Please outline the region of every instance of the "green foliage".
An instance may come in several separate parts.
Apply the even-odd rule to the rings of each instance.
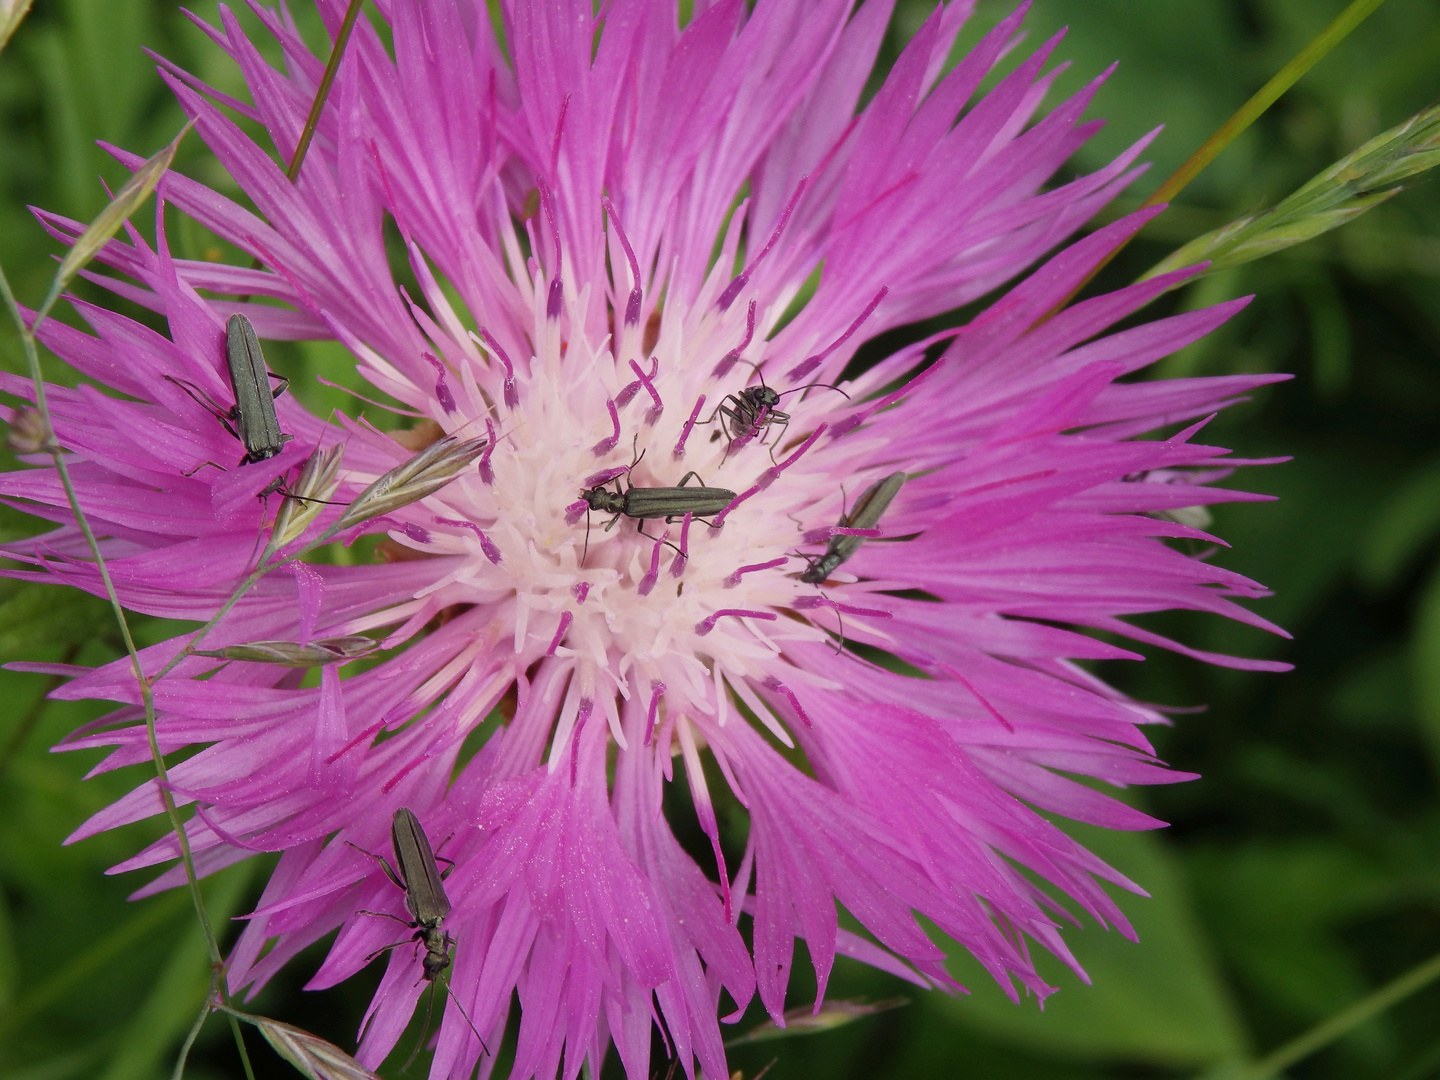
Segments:
[[[1256,302],[1218,333],[1158,366],[1164,376],[1291,370],[1299,377],[1220,417],[1207,434],[1246,457],[1294,454],[1291,464],[1241,473],[1231,483],[1280,496],[1279,503],[1218,508],[1214,530],[1235,545],[1215,557],[1277,590],[1259,609],[1296,636],[1288,642],[1213,619],[1168,614],[1148,623],[1203,648],[1286,659],[1298,665],[1290,676],[1248,675],[1165,655],[1100,671],[1140,699],[1209,709],[1154,734],[1164,758],[1204,779],[1131,795],[1173,827],[1150,835],[1071,830],[1152,895],[1120,897],[1139,944],[1084,920],[1067,938],[1094,983],[1088,988],[1056,962],[1043,968],[1060,990],[1044,1006],[1011,1004],[964,958],[954,965],[970,996],[923,995],[887,976],[842,961],[829,988],[835,999],[879,1001],[907,993],[912,1007],[860,1017],[818,1038],[765,1041],[732,1052],[747,1077],[778,1056],[771,1079],[969,1077],[997,1080],[1112,1080],[1224,1074],[1277,1047],[1440,950],[1440,458],[1440,192],[1422,182],[1325,237],[1201,281],[1166,299],[1171,311],[1255,292]],[[40,700],[55,683],[44,675],[8,673],[0,706],[0,1079],[165,1076],[209,975],[188,896],[178,890],[130,903],[144,876],[106,877],[103,872],[161,834],[153,821],[63,847],[80,823],[148,775],[140,766],[81,780],[99,754],[49,752],[68,732],[103,713],[98,705]],[[57,250],[24,210],[29,202],[88,221],[125,174],[92,140],[150,155],[174,136],[183,119],[140,48],[152,47],[230,93],[239,79],[170,3],[158,0],[56,0],[36,6],[0,56],[0,258],[25,302],[42,297]],[[1080,154],[1078,167],[1093,168],[1161,122],[1167,128],[1146,155],[1155,165],[1116,214],[1132,208],[1342,7],[1341,0],[1218,0],[1140,5],[1131,0],[1037,0],[1028,24],[1032,43],[1071,26],[1056,55],[1075,61],[1056,88],[1071,93],[1114,59],[1121,63],[1090,110],[1110,123]],[[1391,0],[1183,193],[1091,290],[1119,286],[1198,235],[1280,201],[1314,175],[1440,97],[1440,11],[1431,0]],[[105,604],[89,596],[0,581],[0,659],[97,664],[120,654]],[[1440,1076],[1435,1027],[1440,991],[1433,986],[1293,1068],[1296,1080],[1424,1080]],[[314,956],[274,982],[257,1008],[349,1048],[369,993],[358,981],[319,996],[298,993]],[[315,410],[357,405],[310,376],[341,380],[344,352],[329,342],[276,346],[270,359]],[[206,882],[216,927],[253,905],[267,867],[240,865]],[[189,1077],[241,1075],[229,1034],[212,1019],[193,1054]],[[205,231],[171,216],[171,240],[184,258],[239,259]],[[233,194],[233,187],[192,136],[181,146],[175,167]],[[900,0],[894,47],[929,13],[929,2]],[[967,43],[1008,13],[1010,2],[980,0]],[[0,328],[0,363],[13,372],[24,366],[12,330]],[[0,536],[28,536],[35,523],[0,507]],[[137,619],[142,642],[171,628]],[[261,1052],[260,1075],[288,1075]],[[303,4],[296,8],[307,36],[318,30]],[[799,975],[791,1003],[809,1000]],[[86,283],[81,295],[116,302]]]

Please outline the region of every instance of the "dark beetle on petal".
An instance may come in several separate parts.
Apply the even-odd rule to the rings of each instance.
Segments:
[[[389,913],[364,911],[360,913],[390,918],[403,923],[415,932],[411,940],[424,947],[427,952],[422,962],[423,979],[434,985],[439,975],[451,965],[449,950],[454,941],[441,925],[452,909],[431,845],[416,815],[405,806],[396,810],[392,820],[392,847],[396,863],[395,869],[384,859],[369,852],[363,852],[377,860],[390,881],[404,892],[406,908],[411,916],[410,923]],[[488,1047],[452,990],[446,985],[446,991],[486,1052]],[[403,940],[378,951],[385,952],[404,944]],[[423,1031],[415,1052],[426,1042]],[[429,1026],[429,1008],[427,1008],[426,1031]]]
[[[280,431],[274,400],[288,388],[288,379],[270,375],[254,327],[246,316],[236,313],[227,321],[226,358],[229,378],[236,402],[229,410],[223,409],[197,387],[186,381],[166,376],[221,422],[231,434],[241,440],[246,452],[240,464],[250,464],[276,456],[293,436]],[[270,378],[278,378],[279,384],[271,390]]]
[[[872,485],[863,493],[849,512],[841,516],[838,526],[842,528],[873,529],[906,480],[905,472],[895,472]],[[825,553],[813,559],[800,576],[801,581],[811,584],[821,584],[842,564],[854,555],[864,541],[864,537],[851,535],[838,535],[830,538]]]

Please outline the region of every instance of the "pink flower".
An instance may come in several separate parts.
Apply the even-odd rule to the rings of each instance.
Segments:
[[[971,951],[1010,993],[1051,991],[1031,965],[1029,940],[1067,960],[1060,897],[1130,934],[1101,880],[1135,888],[1040,815],[1041,811],[1123,830],[1159,823],[1064,773],[1124,784],[1173,782],[1141,731],[1163,717],[1086,674],[1074,661],[1140,656],[1066,626],[1098,629],[1241,668],[1279,666],[1200,653],[1125,623],[1124,615],[1185,607],[1270,626],[1235,603],[1261,588],[1164,541],[1210,539],[1183,509],[1255,496],[1202,485],[1226,474],[1222,450],[1192,442],[1207,416],[1270,377],[1120,381],[1227,320],[1242,300],[1105,334],[1175,281],[1175,274],[1047,314],[1150,215],[1132,215],[1061,250],[959,331],[904,348],[859,374],[846,370],[863,341],[978,299],[1049,254],[1134,177],[1143,140],[1106,168],[1046,191],[1045,183],[1097,126],[1080,120],[1096,84],[1037,119],[1053,40],[978,98],[977,87],[1016,39],[1022,11],[1005,20],[948,74],[944,63],[969,4],[938,10],[910,42],[874,99],[858,109],[890,4],[717,2],[678,31],[672,3],[615,0],[597,30],[590,0],[507,7],[505,55],[478,0],[391,4],[394,58],[362,19],[297,184],[226,113],[257,120],[289,159],[322,71],[289,22],[261,12],[287,55],[286,75],[268,66],[225,8],[211,38],[240,65],[255,104],[241,104],[166,64],[167,81],[259,214],[179,174],[162,181],[163,199],[263,262],[264,270],[186,262],[134,235],[104,251],[113,290],[166,316],[169,339],[104,309],[77,303],[95,337],[50,323],[41,336],[79,372],[128,396],[52,389],[56,426],[126,606],[168,618],[208,619],[255,562],[273,506],[253,497],[319,446],[345,442],[342,502],[442,431],[492,439],[480,461],[438,492],[350,531],[384,532],[390,561],[375,565],[290,565],[260,579],[202,646],[375,633],[389,652],[343,680],[333,664],[309,687],[283,667],[191,655],[155,687],[162,749],[201,748],[170,771],[202,872],[269,850],[284,854],[230,961],[232,987],[259,987],[306,945],[339,928],[314,988],[343,981],[404,932],[368,910],[404,914],[403,896],[354,845],[384,853],[393,811],[408,805],[449,860],[454,997],[494,1047],[517,988],[522,1008],[514,1076],[574,1074],[613,1042],[630,1077],[648,1076],[652,1027],[661,1021],[687,1073],[726,1074],[717,1012],[734,1019],[755,994],[780,1019],[796,938],[807,944],[822,991],[837,953],[872,963],[923,986],[955,987],[917,911]],[[337,338],[369,381],[425,421],[405,446],[359,423],[315,419],[287,395],[276,403],[289,443],[278,457],[236,469],[240,445],[171,379],[187,379],[224,404],[223,320],[244,311],[264,338]],[[100,591],[50,471],[7,475],[2,488],[58,527],[10,551],[40,577]],[[78,674],[60,694],[127,703],[65,744],[115,747],[101,770],[149,760],[133,680],[124,661]],[[396,948],[367,1019],[359,1059],[376,1065],[396,1043],[424,986],[414,951]],[[466,1021],[448,1007],[431,1075],[467,1076],[482,1052]],[[678,763],[711,854],[683,850],[661,810]],[[159,812],[153,780],[82,825],[75,840]],[[728,851],[711,799],[717,783],[750,811],[749,840]],[[878,521],[852,513],[857,496],[895,471],[909,477]],[[817,586],[800,574],[844,535],[868,539]],[[387,259],[385,223],[398,227],[418,291],[406,293]],[[677,517],[611,521],[588,504],[634,510],[657,499]],[[178,854],[171,837],[115,868],[165,865]],[[184,635],[144,651],[153,672],[186,646]],[[648,495],[697,471],[683,494]],[[837,926],[839,903],[870,936]],[[46,215],[57,236],[74,237],[77,224]],[[173,866],[144,892],[181,880]],[[325,0],[332,32],[344,4]]]

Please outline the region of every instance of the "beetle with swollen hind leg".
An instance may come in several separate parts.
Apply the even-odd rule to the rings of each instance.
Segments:
[[[226,329],[226,351],[227,371],[236,403],[228,410],[223,409],[202,390],[187,381],[170,376],[164,377],[179,386],[194,400],[218,419],[230,433],[240,440],[245,449],[240,465],[257,463],[276,456],[294,436],[281,431],[274,402],[289,387],[288,379],[270,374],[252,323],[245,315],[236,313],[229,318]],[[261,493],[261,497],[283,489],[284,477],[278,478]],[[279,384],[272,389],[269,383],[271,378],[279,379]]]
[[[393,815],[391,837],[396,866],[392,868],[383,858],[355,845],[350,845],[377,860],[389,880],[404,892],[406,908],[411,916],[410,922],[385,912],[363,911],[359,913],[394,919],[415,931],[409,940],[424,946],[426,954],[422,961],[422,978],[432,984],[432,1003],[436,978],[451,965],[450,948],[454,941],[441,925],[452,909],[433,850],[415,814],[407,807],[399,807]],[[487,1054],[488,1046],[447,984],[446,991]],[[402,941],[385,947],[370,956],[367,960],[406,943]],[[425,1029],[415,1052],[424,1044],[429,1025],[429,1008]]]

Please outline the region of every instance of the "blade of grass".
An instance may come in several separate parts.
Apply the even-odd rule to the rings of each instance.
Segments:
[[[286,171],[287,177],[292,184],[296,182],[316,130],[327,99],[363,4],[363,0],[350,0],[327,63],[299,139]],[[251,269],[259,269],[262,263],[258,256],[251,261]],[[236,298],[242,303],[249,300],[249,296],[243,295]]]
[[[1440,978],[1440,954],[1437,954],[1370,994],[1330,1017],[1315,1027],[1273,1051],[1252,1065],[1239,1071],[1234,1080],[1268,1080],[1332,1043],[1339,1038]]]
[[[1173,200],[1195,177],[1321,59],[1331,51],[1382,4],[1385,0],[1354,0],[1242,106],[1198,149],[1139,206],[1143,209]],[[1068,305],[1126,246],[1124,242],[1112,251],[1063,299],[1038,321],[1043,322]]]
[[[171,921],[184,908],[185,894],[173,894],[156,900],[133,918],[116,928],[81,954],[74,956],[51,974],[36,988],[18,1000],[0,1019],[0,1036],[23,1026],[87,979],[105,964],[121,954],[133,943],[143,939]]]
[[[332,51],[295,150],[287,169],[287,177],[292,183],[297,180],[334,80],[364,0],[351,0],[334,43]]]

